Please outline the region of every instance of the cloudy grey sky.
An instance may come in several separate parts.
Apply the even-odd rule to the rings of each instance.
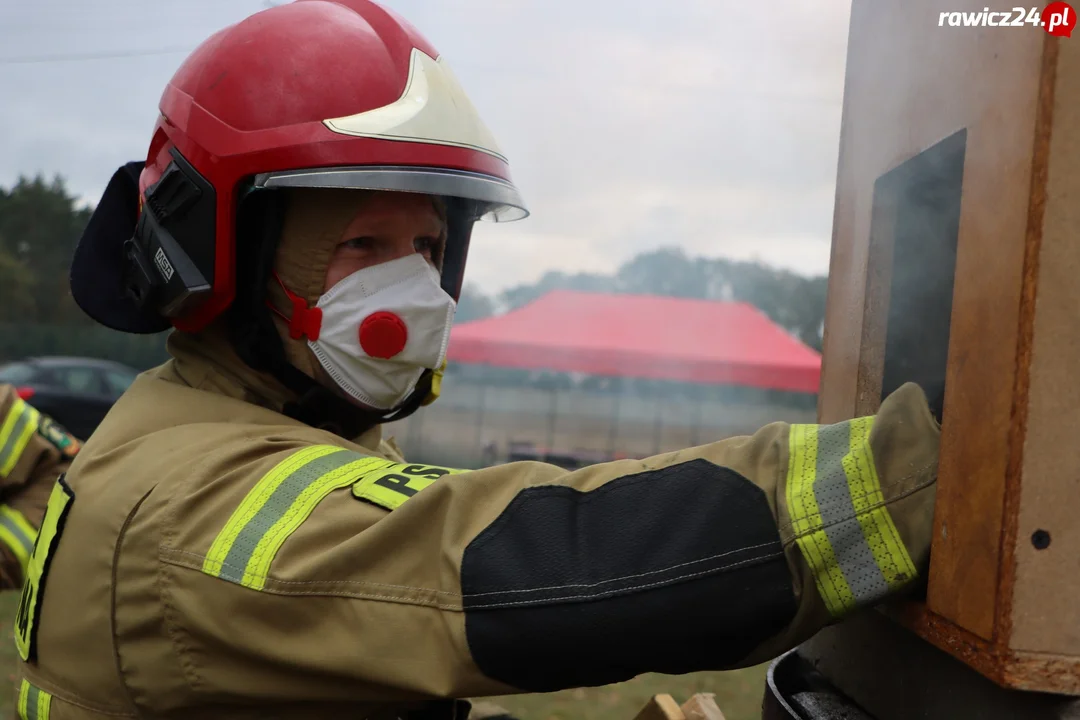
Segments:
[[[489,292],[536,279],[547,270],[606,272],[643,250],[676,245],[693,254],[759,260],[802,273],[824,273],[828,262],[849,10],[846,0],[743,0],[385,0],[422,31],[445,56],[511,160],[513,174],[534,215],[523,222],[477,227],[467,278]],[[94,201],[118,164],[144,158],[161,90],[186,53],[182,52],[91,60],[84,56],[190,49],[216,30],[264,8],[263,0],[188,0],[164,4],[125,0],[0,2],[0,185],[8,186],[21,174],[63,174],[75,192]]]

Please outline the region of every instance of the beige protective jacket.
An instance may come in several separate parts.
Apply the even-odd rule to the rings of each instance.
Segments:
[[[672,673],[746,666],[768,660],[833,621],[910,585],[927,563],[939,432],[920,389],[908,384],[886,400],[877,416],[829,426],[771,424],[754,434],[650,458],[606,463],[571,472],[530,461],[470,471],[408,463],[377,428],[352,441],[293,421],[276,410],[267,383],[203,341],[175,333],[170,343],[175,360],[140,377],[111,412],[53,492],[17,626],[21,717],[60,720],[99,718],[397,718],[437,698],[464,698],[612,683],[649,671]]]

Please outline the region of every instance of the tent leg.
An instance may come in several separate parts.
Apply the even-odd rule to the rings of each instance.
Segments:
[[[695,409],[691,440],[691,447],[697,447],[700,443],[700,428],[702,421],[704,399],[699,395],[695,402]]]
[[[663,404],[658,401],[655,405],[654,430],[653,455],[659,455],[662,442],[663,416]]]
[[[615,393],[613,397],[611,420],[609,429],[608,448],[609,459],[613,459],[616,451],[618,430],[618,426],[620,403],[621,393]]]
[[[475,452],[478,459],[483,457],[483,430],[485,410],[486,390],[487,386],[484,382],[479,389],[479,398],[476,425]]]
[[[555,429],[557,405],[558,398],[557,393],[557,388],[550,390],[550,407],[548,420],[547,441],[545,451],[545,456],[552,454],[555,438]]]

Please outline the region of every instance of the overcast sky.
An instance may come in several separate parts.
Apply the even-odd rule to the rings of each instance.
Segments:
[[[676,245],[695,255],[760,260],[805,274],[826,272],[828,261],[850,1],[838,0],[777,0],[771,3],[692,0],[391,0],[387,3],[418,27],[446,58],[511,161],[513,175],[533,214],[527,221],[477,227],[467,278],[489,292],[536,279],[547,270],[608,272],[640,251]],[[264,8],[263,0],[189,0],[167,3],[124,0],[0,2],[0,185],[8,186],[21,174],[63,174],[74,191],[94,202],[115,168],[127,160],[144,159],[160,92],[186,52],[134,56],[138,53],[192,48],[212,32]],[[132,54],[103,60],[72,56]]]

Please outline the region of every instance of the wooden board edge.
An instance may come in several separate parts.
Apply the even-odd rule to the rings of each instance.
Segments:
[[[685,720],[685,717],[680,707],[671,695],[667,694],[657,694],[652,697],[644,708],[635,716],[634,720]]]
[[[1007,644],[1011,636],[1016,564],[1015,554],[1018,530],[1023,458],[1028,421],[1031,368],[1034,344],[1034,327],[1038,287],[1039,261],[1049,178],[1050,149],[1059,47],[1058,38],[1049,37],[1044,40],[1032,154],[1032,165],[1019,316],[1017,339],[1016,374],[1014,380],[1012,417],[1006,464],[1001,540],[998,552],[1000,570],[994,635]]]
[[[859,104],[849,89],[862,52],[859,43],[868,43],[873,35],[860,31],[869,7],[857,2],[851,4],[845,58],[844,90],[842,95],[838,153],[833,198],[833,212],[830,237],[829,278],[842,275],[853,278],[865,275],[865,270],[858,272],[852,258],[856,243],[854,230],[855,213],[851,211],[855,174],[848,139],[853,121],[853,107]],[[847,371],[854,370],[858,365],[848,366],[842,353],[853,337],[861,337],[861,328],[851,327],[845,313],[849,306],[848,289],[833,281],[828,281],[823,323],[821,360],[817,405],[818,423],[834,423],[854,417],[856,383],[855,376],[845,377]]]
[[[724,715],[716,702],[714,693],[697,693],[684,703],[680,708],[687,720],[726,720]]]
[[[1012,651],[1006,657],[1002,665],[1003,680],[1001,684],[1005,687],[1018,690],[1059,694],[1080,697],[1080,658],[1042,653],[1017,652]]]
[[[939,649],[1006,689],[1076,696],[1080,696],[1080,657],[1065,656],[1012,650],[999,644],[989,642],[928,609],[924,602],[902,601],[880,606],[879,611]]]

